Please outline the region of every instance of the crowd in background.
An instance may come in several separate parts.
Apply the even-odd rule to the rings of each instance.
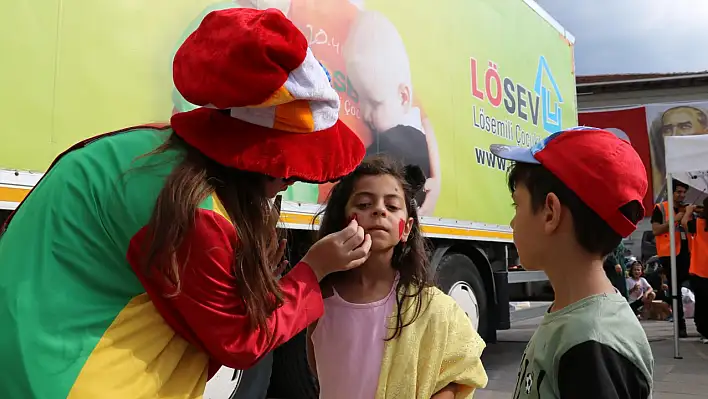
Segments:
[[[671,310],[672,303],[671,284],[671,258],[668,208],[668,201],[657,203],[651,215],[652,231],[656,239],[657,261],[655,267],[643,264],[621,244],[605,259],[604,268],[608,277],[615,287],[629,302],[637,317],[674,321],[679,322],[679,337],[684,338],[688,337],[684,312],[686,306],[692,309],[691,313],[702,341],[708,344],[708,250],[708,233],[705,208],[708,204],[708,198],[704,199],[702,205],[683,204],[690,186],[675,180],[673,186],[675,237],[675,250],[678,306],[674,316]]]

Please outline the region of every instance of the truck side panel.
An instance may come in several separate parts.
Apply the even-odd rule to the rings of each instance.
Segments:
[[[173,94],[170,63],[176,47],[210,9],[254,5],[279,8],[304,32],[314,53],[329,71],[342,103],[341,117],[359,134],[371,153],[385,152],[425,168],[429,178],[428,191],[418,200],[427,224],[474,223],[476,229],[507,233],[511,212],[503,179],[507,164],[486,151],[492,142],[529,146],[558,129],[576,124],[572,38],[529,0],[449,0],[444,7],[433,2],[418,0],[321,0],[177,0],[135,1],[22,0],[10,3],[3,16],[7,39],[0,44],[3,53],[14,55],[0,65],[4,92],[14,94],[0,99],[6,115],[0,122],[0,169],[42,172],[57,154],[86,137],[136,124],[167,121],[173,109],[186,110],[192,106]],[[331,186],[298,185],[286,193],[285,199],[297,203],[321,203]]]

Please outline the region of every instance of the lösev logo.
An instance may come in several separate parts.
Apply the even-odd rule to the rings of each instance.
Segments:
[[[545,56],[539,56],[534,82],[532,90],[508,76],[502,76],[499,71],[499,66],[492,60],[487,61],[487,70],[481,75],[477,59],[470,57],[471,85],[471,92],[474,97],[489,104],[495,108],[500,108],[502,104],[507,114],[506,118],[497,118],[486,112],[482,106],[473,105],[473,125],[477,128],[520,145],[530,147],[543,139],[546,135],[561,130],[563,118],[561,105],[565,102],[562,94]],[[543,134],[535,129],[526,129],[532,131],[526,131],[521,123],[517,123],[518,119],[543,129],[547,134]]]
[[[539,60],[534,87],[534,91],[536,95],[541,97],[542,107],[543,127],[549,133],[559,132],[562,128],[562,112],[561,105],[564,101],[559,88],[547,62],[545,56],[541,56]],[[544,84],[544,75],[546,75],[555,95],[555,100],[549,89]]]

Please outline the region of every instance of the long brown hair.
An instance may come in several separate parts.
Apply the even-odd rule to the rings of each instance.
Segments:
[[[353,192],[356,181],[361,177],[370,176],[390,175],[397,179],[403,188],[408,216],[413,218],[413,226],[406,242],[399,242],[394,248],[391,266],[399,272],[399,280],[396,288],[397,300],[396,324],[393,334],[385,340],[391,340],[400,335],[402,329],[415,321],[427,305],[428,296],[424,292],[425,288],[431,285],[429,278],[429,262],[427,242],[422,235],[417,212],[417,205],[414,198],[424,181],[424,176],[418,167],[410,166],[405,167],[397,161],[385,156],[375,156],[366,159],[352,172],[335,185],[329,195],[325,208],[320,213],[322,217],[318,234],[319,238],[340,230],[346,225],[345,208]],[[404,319],[403,315],[409,309],[404,309],[404,303],[407,298],[413,298],[412,315]],[[344,276],[348,272],[339,272],[328,275],[322,282],[323,285],[331,284],[332,279]]]
[[[156,155],[175,149],[184,156],[171,172],[158,196],[154,210],[147,226],[149,248],[145,248],[147,256],[144,266],[146,270],[157,269],[175,288],[172,295],[180,295],[181,277],[186,261],[179,258],[185,238],[194,227],[197,211],[201,203],[215,192],[236,229],[237,241],[232,243],[234,252],[232,269],[235,276],[239,295],[242,299],[253,329],[260,327],[267,331],[267,319],[283,302],[282,294],[272,272],[269,262],[277,247],[276,225],[278,216],[265,195],[265,183],[270,177],[261,174],[225,167],[210,159],[173,133],[164,144],[145,156]]]

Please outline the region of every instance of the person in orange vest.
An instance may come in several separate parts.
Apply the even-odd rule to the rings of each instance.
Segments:
[[[689,271],[689,276],[691,288],[695,296],[694,322],[704,344],[708,344],[708,209],[708,197],[703,200],[703,207],[695,218],[694,213],[697,208],[693,205],[687,206],[686,212],[682,219],[681,223],[689,234],[693,237],[691,251],[691,259]]]
[[[673,192],[675,223],[677,279],[678,289],[677,288],[678,302],[680,305],[674,318],[679,324],[679,335],[682,339],[687,337],[686,326],[682,303],[681,285],[688,280],[688,273],[690,261],[690,253],[689,236],[684,229],[680,226],[680,222],[685,215],[685,211],[681,211],[679,207],[685,199],[689,186],[682,182],[675,180],[673,182]],[[671,277],[671,263],[669,213],[669,206],[667,200],[655,205],[651,220],[652,229],[656,242],[657,255],[667,275]],[[669,278],[669,292],[671,292],[671,281]]]

